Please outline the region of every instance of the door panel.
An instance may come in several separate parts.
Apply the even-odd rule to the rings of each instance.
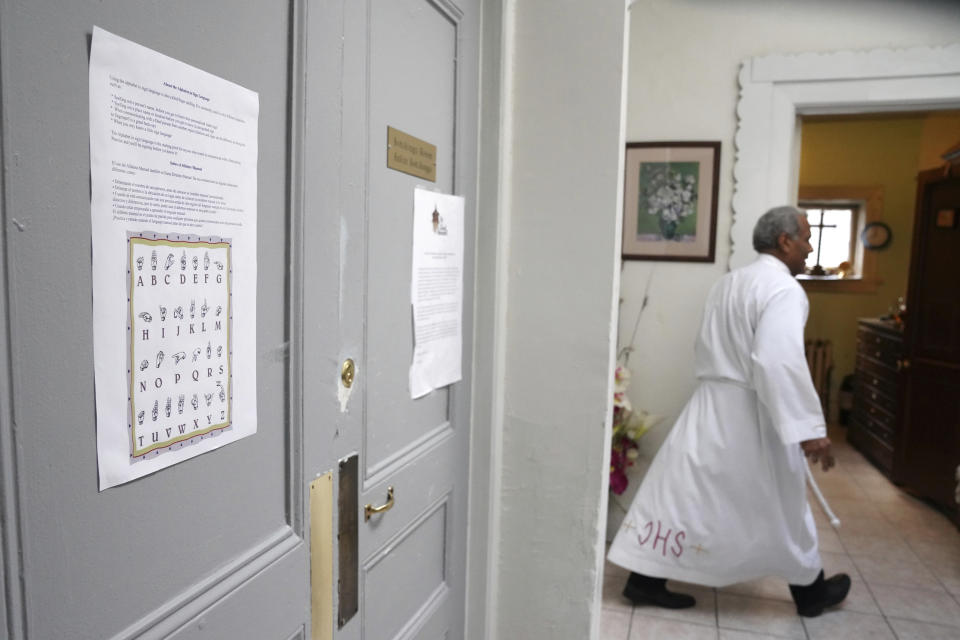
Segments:
[[[289,414],[288,297],[289,90],[292,19],[291,6],[265,0],[155,3],[33,0],[0,4],[2,55],[4,220],[17,234],[6,237],[12,387],[16,430],[5,420],[3,442],[15,442],[15,468],[2,490],[6,505],[19,498],[19,521],[4,521],[5,533],[17,538],[22,583],[6,581],[23,596],[25,628],[14,628],[16,638],[63,638],[242,637],[253,628],[261,638],[290,638],[308,621],[307,563],[300,525],[298,426]],[[258,432],[253,436],[103,493],[98,491],[95,434],[91,300],[88,49],[93,24],[258,92],[260,99],[258,185],[258,301],[257,316]]]
[[[367,368],[369,372],[365,440],[367,480],[405,452],[410,445],[449,421],[447,390],[443,389],[417,400],[410,400],[408,373],[413,351],[413,331],[410,304],[413,186],[420,185],[451,193],[453,189],[456,96],[457,24],[450,8],[422,0],[373,3],[370,13],[369,64],[369,113],[367,134],[369,142],[368,269],[367,294]],[[385,168],[387,126],[392,126],[437,146],[437,180],[435,184]]]
[[[365,624],[367,629],[375,629],[384,635],[375,637],[395,638],[403,630],[415,627],[429,619],[434,612],[431,606],[438,602],[448,590],[446,583],[446,531],[448,519],[448,499],[444,499],[410,521],[407,527],[388,541],[389,554],[374,554],[362,570],[366,609]],[[407,576],[416,576],[416,580],[404,580],[405,589],[396,589],[396,580]]]

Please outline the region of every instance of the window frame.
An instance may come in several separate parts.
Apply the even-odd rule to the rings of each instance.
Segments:
[[[857,248],[859,235],[862,230],[861,219],[863,206],[861,202],[820,201],[800,200],[799,208],[806,210],[817,210],[821,211],[832,210],[841,210],[850,212],[851,227],[850,234],[847,240],[848,248],[848,258],[857,273],[854,277],[860,277],[859,268],[861,262],[858,258]],[[817,231],[819,225],[815,225],[810,221],[811,233],[811,245],[813,237],[817,238],[818,243],[822,243],[822,230]],[[814,258],[815,265],[817,262],[815,255],[819,252],[815,249],[810,255]],[[823,278],[829,275],[819,276],[809,274],[803,274]],[[810,216],[808,212],[808,222]]]
[[[875,251],[865,250],[860,239],[860,235],[865,225],[881,219],[883,206],[883,188],[876,186],[811,185],[805,185],[798,188],[798,202],[823,207],[851,207],[855,208],[853,223],[852,253],[856,276],[845,278],[833,276],[815,276],[803,274],[796,277],[807,292],[826,293],[875,293],[881,283],[876,271],[877,256]]]

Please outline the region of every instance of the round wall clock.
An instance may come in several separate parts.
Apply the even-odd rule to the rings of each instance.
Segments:
[[[892,232],[889,226],[882,222],[871,222],[866,224],[860,236],[863,244],[866,249],[876,250],[886,248],[890,243],[892,239]]]

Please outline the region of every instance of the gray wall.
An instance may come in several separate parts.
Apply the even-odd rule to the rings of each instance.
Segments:
[[[493,422],[494,489],[492,621],[493,638],[596,638],[607,472],[606,430],[611,400],[612,344],[618,286],[622,135],[621,121],[625,42],[625,9],[623,0],[585,2],[544,1],[505,2],[504,60],[508,61],[503,83],[500,200],[498,235],[500,328],[495,346]]]

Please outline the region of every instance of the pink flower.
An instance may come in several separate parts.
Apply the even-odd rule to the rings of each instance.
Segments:
[[[628,482],[626,474],[622,470],[616,469],[618,470],[612,470],[610,476],[610,489],[614,494],[621,495],[626,489]]]

